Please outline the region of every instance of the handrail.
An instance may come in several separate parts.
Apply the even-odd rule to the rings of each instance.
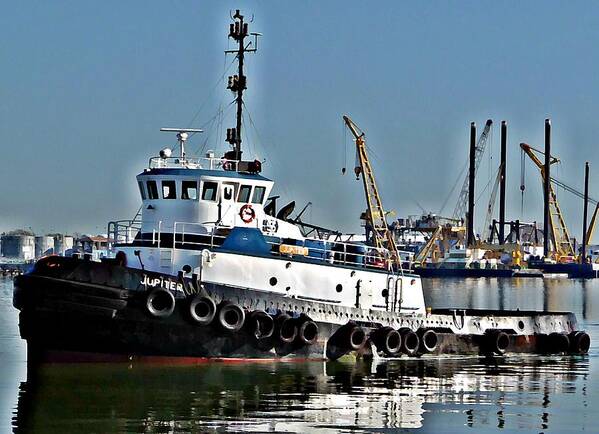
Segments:
[[[157,248],[160,249],[161,239],[161,230],[162,220],[159,220],[158,223],[158,235],[157,244]]]
[[[278,256],[305,256],[313,259],[354,266],[361,265],[366,268],[386,268],[390,258],[389,252],[384,249],[359,244],[342,242],[334,242],[316,239],[294,240],[297,247],[307,248],[307,254],[296,253],[298,254],[281,253],[281,245],[291,245],[284,242],[284,238],[277,241],[267,240],[267,244],[271,247],[271,254]],[[231,229],[223,227],[217,227],[209,233],[204,232],[205,226],[192,222],[175,222],[173,226],[173,249],[181,249],[176,244],[193,247],[198,246],[205,246],[209,248],[219,247],[227,237],[226,235],[218,235],[216,229]],[[194,226],[202,228],[202,232],[197,230],[196,235],[204,235],[209,237],[209,242],[189,240],[188,236],[193,235],[195,231],[189,229]]]
[[[150,169],[157,168],[176,168],[203,169],[214,170],[221,169],[225,170],[236,171],[240,160],[234,160],[222,158],[208,157],[195,158],[165,157],[149,157],[148,166]]]
[[[109,240],[112,240],[112,242],[109,241],[110,247],[112,244],[126,242],[124,243],[128,243],[135,238],[137,234],[141,228],[141,220],[135,219],[131,220],[124,220],[112,221],[108,223],[107,232]]]
[[[307,238],[303,240],[288,240],[278,237],[266,240],[272,255],[282,257],[303,256],[313,260],[365,268],[385,269],[394,274],[394,270],[389,267],[390,254],[387,250],[356,243]],[[129,221],[122,221],[118,222],[111,222],[112,227],[109,233],[113,233],[115,242],[121,244],[129,244],[133,242],[143,245],[150,242],[152,247],[172,249],[171,264],[175,261],[177,250],[184,249],[220,247],[228,235],[218,234],[218,230],[228,230],[232,228],[215,225],[211,231],[207,232],[205,223],[189,222],[173,222],[172,235],[162,230],[163,222],[159,220],[151,232],[141,233],[131,236],[130,232],[134,227],[139,233],[137,222]],[[281,245],[298,247],[297,253],[289,253],[289,249],[281,251]],[[202,239],[194,239],[193,235],[202,236]],[[167,240],[172,236],[172,242]],[[168,234],[168,238],[164,238]]]

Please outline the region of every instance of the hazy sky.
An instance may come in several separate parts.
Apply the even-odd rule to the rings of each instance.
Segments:
[[[304,1],[300,2],[116,1],[92,2],[70,1],[4,1],[0,18],[0,141],[2,150],[0,180],[0,230],[31,226],[35,230],[105,232],[107,220],[132,217],[139,205],[134,176],[145,168],[149,157],[174,140],[158,129],[164,126],[207,127],[207,134],[193,137],[189,149],[226,149],[212,117],[233,99],[220,78],[232,59],[225,59],[230,9],[238,7],[255,18],[249,30],[262,32],[258,54],[249,56],[247,106],[256,127],[246,133],[245,156],[265,158],[264,174],[275,180],[284,201],[313,202],[309,217],[316,223],[357,232],[359,215],[365,204],[361,186],[351,176],[355,154],[340,117],[346,113],[366,132],[385,206],[401,216],[421,213],[417,201],[426,211],[439,212],[466,160],[470,121],[476,121],[480,131],[487,117],[495,120],[491,161],[486,155],[477,184],[477,226],[482,226],[490,186],[483,192],[498,165],[500,120],[509,121],[508,176],[508,217],[542,221],[540,177],[528,161],[524,214],[520,206],[520,142],[525,141],[542,148],[544,118],[553,118],[553,152],[564,161],[554,174],[581,190],[584,160],[591,162],[591,196],[599,197],[599,158],[597,148],[599,105],[599,2],[362,2]],[[580,236],[582,201],[559,192],[563,210],[573,235]],[[342,176],[344,136],[346,140],[348,175]],[[222,127],[233,126],[232,109],[228,109]],[[443,213],[450,214],[457,198],[456,190]]]

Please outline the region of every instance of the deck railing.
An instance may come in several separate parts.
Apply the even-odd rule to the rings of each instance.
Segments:
[[[118,221],[113,221],[108,223],[108,237],[110,241],[110,244],[131,244],[135,239],[141,228],[141,221],[137,220],[120,220]]]
[[[151,157],[148,165],[150,169],[161,168],[181,168],[200,169],[217,170],[221,169],[225,170],[236,171],[240,160],[231,160],[222,158],[210,157],[195,158],[167,157]]]
[[[175,222],[172,229],[165,230],[160,221],[151,232],[140,233],[141,225],[139,221],[133,220],[122,220],[109,223],[109,237],[119,244],[137,245],[172,250],[171,263],[175,262],[177,250],[200,250],[204,248],[212,249],[222,246],[231,228],[227,228],[216,225],[212,231],[207,232],[205,224],[189,222]],[[385,249],[380,249],[362,244],[339,241],[333,241],[314,239],[297,240],[274,237],[266,237],[265,241],[270,246],[270,254],[277,257],[301,257],[318,262],[319,261],[362,268],[391,269],[391,262],[389,252]],[[410,252],[400,252],[405,254],[405,262],[410,261]]]

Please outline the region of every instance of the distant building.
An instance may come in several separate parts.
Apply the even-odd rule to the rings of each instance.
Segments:
[[[25,261],[29,261],[35,259],[35,237],[32,232],[21,230],[16,230],[1,235],[2,256],[9,258],[17,259]]]
[[[108,249],[109,239],[103,235],[99,235],[93,236],[85,235],[77,239],[76,245],[73,250],[76,250],[84,254],[91,254],[93,260],[99,260],[104,257],[108,256]]]

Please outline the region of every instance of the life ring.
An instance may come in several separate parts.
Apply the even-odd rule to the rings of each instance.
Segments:
[[[250,204],[246,204],[242,206],[240,210],[239,215],[242,221],[247,224],[252,222],[255,219],[256,215],[255,211]]]

